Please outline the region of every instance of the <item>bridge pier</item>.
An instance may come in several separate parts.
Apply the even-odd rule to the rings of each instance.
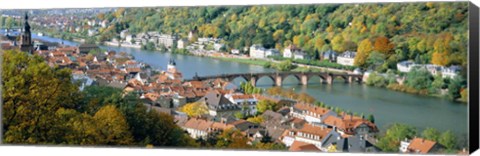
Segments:
[[[282,76],[278,76],[278,74],[275,78],[275,85],[280,87],[281,85],[282,87],[282,83],[283,79]]]
[[[327,80],[326,78],[327,84],[332,84],[333,82],[333,76],[327,76]]]
[[[253,77],[253,75],[250,79],[251,85],[255,87],[256,87],[256,77]]]
[[[306,75],[301,75],[301,84],[303,85],[307,85],[308,83],[308,76]]]

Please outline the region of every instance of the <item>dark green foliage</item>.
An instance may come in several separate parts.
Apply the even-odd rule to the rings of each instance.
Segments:
[[[369,74],[369,75],[367,79],[366,84],[369,85],[379,87],[384,87],[388,85],[388,81],[387,80],[384,76],[380,75],[379,74],[374,72],[374,73]]]
[[[438,140],[440,144],[444,146],[446,149],[451,150],[456,148],[456,139],[455,134],[451,131],[446,131],[440,135],[439,140]]]
[[[315,5],[233,6],[158,8],[121,8],[128,13],[120,16],[118,12],[106,13],[103,18],[108,20],[117,19],[112,25],[96,36],[105,40],[115,38],[121,30],[127,29],[132,33],[155,31],[167,34],[177,34],[182,38],[186,38],[189,32],[195,28],[198,32],[197,37],[218,37],[223,39],[227,49],[241,49],[258,43],[268,48],[274,47],[281,50],[292,42],[303,49],[317,61],[319,53],[332,49],[340,53],[346,50],[356,50],[360,41],[367,39],[375,40],[380,37],[390,42],[378,42],[377,49],[389,54],[385,57],[386,66],[394,68],[395,61],[410,59],[423,63],[430,63],[435,49],[433,43],[438,38],[450,35],[454,36],[450,42],[450,63],[466,66],[467,43],[468,2],[434,2],[429,4],[421,2],[417,3],[356,4],[330,5],[325,4]],[[366,67],[373,65],[377,66],[378,61],[368,62]]]
[[[152,51],[156,50],[155,45],[153,42],[147,42],[147,44],[142,46],[142,49]]]
[[[406,85],[415,89],[420,90],[429,88],[433,78],[429,71],[425,69],[413,69],[407,74],[406,81]]]
[[[454,100],[460,98],[461,96],[460,94],[461,88],[464,88],[466,84],[466,81],[462,78],[458,76],[449,81],[448,90],[448,98],[452,100]]]
[[[143,146],[147,145],[160,146],[191,146],[196,147],[197,145],[181,128],[176,125],[170,115],[160,113],[153,110],[148,111],[133,93],[123,95],[122,90],[109,87],[90,86],[85,88],[83,92],[79,92],[78,87],[71,82],[71,71],[67,69],[50,68],[40,57],[28,55],[24,52],[12,51],[5,51],[3,55],[5,59],[2,64],[2,78],[3,101],[3,123],[4,141],[8,143],[21,144],[55,144],[78,145],[130,145]]]
[[[400,141],[404,140],[405,139],[412,139],[416,134],[416,129],[413,127],[408,125],[396,123],[392,125],[387,129],[387,130],[379,139],[377,146],[385,152],[397,152],[399,149],[400,145]]]
[[[371,114],[368,116],[368,120],[373,123],[375,123],[375,119],[373,114]]]
[[[426,128],[422,133],[422,137],[425,139],[433,141],[438,142],[440,137],[440,132],[437,130],[433,128],[429,127],[430,128]]]

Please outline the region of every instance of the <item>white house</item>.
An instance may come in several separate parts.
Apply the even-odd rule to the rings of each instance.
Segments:
[[[176,37],[171,35],[161,34],[160,36],[159,34],[158,40],[158,44],[164,45],[165,47],[170,48],[172,47],[170,46],[172,46],[175,41],[176,43],[177,38]]]
[[[424,65],[424,67],[425,68],[433,75],[441,74],[441,72],[443,68],[442,66],[431,64],[428,64]]]
[[[280,52],[276,49],[269,49],[265,51],[265,57],[272,56],[279,56],[280,54]]]
[[[417,67],[415,66],[419,66],[412,61],[408,60],[407,60],[405,61],[404,61],[397,63],[397,70],[401,72],[410,72],[412,68]]]
[[[300,48],[299,50],[295,45],[290,45],[284,49],[283,53],[283,57],[286,58],[291,58],[293,57],[295,52],[301,52]]]
[[[256,114],[257,113],[257,109],[256,106],[258,102],[258,101],[253,95],[249,94],[228,94],[224,96],[233,103],[239,106],[247,106],[249,110],[250,111],[246,112],[247,114],[252,115]],[[244,105],[245,104],[247,105]]]
[[[308,59],[308,55],[304,52],[303,52],[298,51],[294,52],[294,59]]]
[[[99,32],[95,29],[89,29],[88,32],[88,36],[93,36]]]
[[[262,59],[266,57],[265,55],[266,49],[259,45],[255,44],[254,46],[253,44],[250,48],[250,57],[253,58],[258,58]]]
[[[336,116],[338,115],[334,112],[327,109],[307,104],[298,103],[290,107],[290,116],[297,118],[302,119],[308,122],[309,123],[321,123],[326,117],[331,116]]]
[[[327,126],[309,124],[305,124],[296,134],[295,137],[295,141],[297,141],[315,145],[318,149],[322,148],[322,141],[332,130],[332,129],[325,127]]]
[[[323,60],[327,60],[331,62],[334,62],[336,59],[338,55],[337,53],[332,50],[327,50],[329,51],[324,52],[322,58]]]
[[[188,40],[182,39],[181,39],[177,41],[177,48],[180,49],[184,49],[186,47],[187,41]]]
[[[213,46],[216,51],[220,51],[221,48],[224,47],[224,44],[218,43],[214,43],[214,45]]]
[[[295,140],[295,138],[296,132],[291,130],[286,130],[282,136],[281,141],[285,146],[290,147],[293,143]]]
[[[406,139],[400,142],[399,152],[400,151],[404,153],[406,153],[408,151],[408,147],[410,144],[409,140],[407,139]]]
[[[120,33],[120,37],[123,39],[125,39],[128,34],[128,29],[124,30],[123,29]]]
[[[461,70],[461,66],[452,66],[448,67],[444,67],[442,70],[442,77],[445,78],[452,78],[452,79],[458,75]]]
[[[240,54],[240,51],[237,49],[233,49],[232,48],[231,53],[236,55]]]
[[[101,27],[104,28],[106,28],[108,25],[108,20],[103,20],[101,23]]]
[[[349,66],[353,66],[354,64],[354,59],[356,55],[356,52],[348,51],[345,52],[341,54],[337,57],[337,63],[343,65]]]
[[[181,125],[182,129],[186,130],[192,138],[196,139],[201,138],[206,139],[209,133],[221,131],[226,130],[224,129],[234,128],[232,125],[228,125],[224,123],[214,122],[201,119],[191,118],[182,126]]]

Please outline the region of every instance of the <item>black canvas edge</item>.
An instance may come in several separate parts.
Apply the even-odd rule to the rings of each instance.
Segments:
[[[468,75],[469,94],[468,92],[469,97],[468,101],[469,109],[469,153],[473,153],[474,151],[478,150],[479,146],[479,97],[479,63],[480,65],[479,58],[479,8],[474,3],[470,2],[469,7],[469,60]]]

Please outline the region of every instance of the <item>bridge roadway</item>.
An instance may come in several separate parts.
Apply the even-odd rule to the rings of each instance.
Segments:
[[[341,73],[316,72],[266,72],[264,73],[243,73],[223,74],[207,76],[201,76],[195,75],[192,80],[196,80],[201,81],[211,79],[215,79],[219,78],[224,79],[228,81],[232,81],[237,78],[240,77],[246,80],[251,82],[253,86],[256,86],[256,83],[260,78],[265,77],[270,78],[274,82],[276,86],[281,86],[284,79],[289,76],[293,76],[303,85],[307,85],[309,80],[311,78],[316,76],[320,78],[320,83],[325,83],[332,84],[335,79],[339,78],[343,79],[345,83],[354,83],[352,82],[363,83],[363,74]]]

